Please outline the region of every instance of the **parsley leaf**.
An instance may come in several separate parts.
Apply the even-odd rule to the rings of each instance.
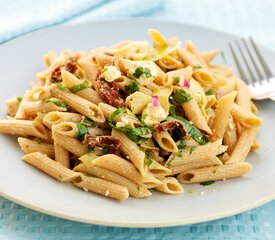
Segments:
[[[201,182],[200,185],[204,186],[208,186],[215,183],[215,181],[207,181],[205,182]]]
[[[95,147],[92,147],[88,146],[88,153],[89,153],[93,152],[94,148]]]
[[[150,69],[145,67],[144,68],[142,67],[138,67],[133,74],[134,77],[138,79],[139,78],[144,74],[147,78],[152,77],[152,75]]]
[[[84,140],[84,136],[88,133],[88,129],[86,125],[85,125],[80,122],[78,122],[76,123],[78,130],[76,134],[76,138],[77,138],[82,141]]]
[[[46,103],[52,103],[60,107],[67,108],[68,108],[68,105],[65,103],[57,99],[48,99],[47,98]]]
[[[75,93],[84,89],[88,88],[89,86],[87,82],[84,82],[78,85],[75,85],[70,88],[70,92],[71,90],[74,94]]]
[[[181,139],[178,146],[179,149],[184,149],[182,148],[186,147],[186,143],[185,140]]]
[[[16,98],[18,102],[21,102],[23,98],[21,97],[23,96],[17,96]]]
[[[211,89],[210,89],[206,91],[205,94],[206,95],[215,95],[215,91]]]
[[[117,108],[111,115],[108,120],[111,126],[114,127],[115,127],[115,122],[113,120],[115,117],[122,113],[126,113],[126,109],[124,108]]]
[[[173,84],[175,84],[179,83],[180,79],[180,78],[176,76],[176,77],[173,78]]]
[[[131,94],[137,91],[139,91],[139,88],[136,80],[133,80],[130,84],[125,86],[125,91],[127,91],[131,93]]]
[[[193,98],[191,94],[187,93],[185,90],[181,89],[177,91],[175,91],[177,92],[172,95],[173,100],[181,104],[188,102]]]
[[[192,146],[191,148],[190,146],[189,153],[189,154],[193,154],[191,153],[198,147],[196,146]]]
[[[201,133],[199,129],[198,129],[190,123],[190,122],[183,118],[179,116],[172,116],[174,117],[169,117],[168,116],[167,121],[171,120],[172,121],[179,121],[181,122],[188,133],[192,138],[193,139],[201,145],[205,144],[209,141],[207,137]]]
[[[56,85],[59,89],[63,91],[68,90],[68,88],[61,83],[56,83]]]

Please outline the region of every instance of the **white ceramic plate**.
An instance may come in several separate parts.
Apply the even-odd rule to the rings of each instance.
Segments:
[[[264,124],[259,133],[259,139],[262,145],[261,151],[249,155],[248,161],[254,166],[254,170],[242,178],[215,183],[207,188],[199,185],[185,186],[185,193],[176,197],[154,192],[152,197],[140,200],[131,198],[123,202],[114,201],[91,193],[87,193],[68,184],[60,183],[21,161],[22,153],[19,149],[14,137],[0,135],[0,142],[1,163],[0,172],[0,193],[5,197],[27,207],[49,214],[78,221],[104,225],[134,227],[151,227],[168,226],[194,223],[217,219],[238,213],[258,206],[274,199],[275,195],[275,145],[274,141],[275,133],[274,123],[275,111],[275,104],[267,101],[257,104],[264,120]],[[35,81],[35,73],[43,69],[42,56],[49,50],[61,51],[65,49],[82,50],[90,50],[96,47],[113,44],[123,39],[140,40],[148,39],[147,28],[156,28],[162,31],[165,36],[177,36],[182,40],[192,39],[202,51],[214,48],[221,48],[225,53],[228,65],[234,66],[226,43],[236,37],[231,35],[199,27],[181,24],[134,20],[124,20],[122,21],[106,21],[87,23],[79,25],[54,27],[28,34],[10,41],[0,46],[0,79],[1,83],[0,94],[1,118],[5,117],[5,100],[14,95],[19,95],[30,86],[30,82]],[[275,66],[275,53],[262,48],[264,55],[271,66]],[[204,196],[199,195],[203,190]],[[190,188],[193,193],[188,193]]]

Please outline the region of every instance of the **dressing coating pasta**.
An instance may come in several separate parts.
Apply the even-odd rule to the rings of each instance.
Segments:
[[[185,191],[180,182],[187,184],[196,183],[207,185],[216,181],[242,176],[251,170],[252,166],[244,161],[249,152],[261,146],[255,138],[263,120],[257,115],[257,108],[251,100],[251,95],[245,83],[235,75],[229,67],[213,64],[212,60],[221,52],[217,49],[200,52],[191,40],[187,40],[184,46],[177,37],[165,38],[158,30],[148,29],[153,48],[147,41],[123,41],[113,46],[94,49],[90,52],[74,52],[68,49],[59,54],[51,51],[43,57],[46,68],[37,74],[38,82],[25,92],[22,97],[12,97],[6,102],[8,118],[0,120],[0,133],[18,136],[18,142],[25,155],[22,159],[57,180],[63,182],[69,182],[84,190],[119,200],[124,200],[129,197],[146,198],[152,195],[151,189],[168,194],[180,194]]]

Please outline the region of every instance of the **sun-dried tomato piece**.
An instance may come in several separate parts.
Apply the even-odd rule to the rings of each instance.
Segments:
[[[121,143],[121,142],[117,137],[111,136],[98,136],[90,134],[86,134],[83,143],[93,148],[97,146],[98,147],[107,147],[111,149],[117,149],[120,147]]]

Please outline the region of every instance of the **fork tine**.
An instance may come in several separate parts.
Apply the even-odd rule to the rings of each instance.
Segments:
[[[232,46],[229,42],[229,47],[232,54],[234,60],[238,69],[241,79],[248,83],[249,85],[249,80],[247,79],[243,70],[239,61],[233,48],[232,47]]]
[[[262,56],[256,44],[252,38],[251,35],[249,38],[252,45],[256,54],[259,59],[259,60],[262,65],[264,71],[267,78],[267,80],[272,77],[273,77],[273,75],[266,62]]]
[[[242,37],[243,45],[244,45],[247,52],[256,71],[258,75],[258,79],[257,80],[261,82],[264,78],[263,74],[261,72],[258,67],[258,65],[257,65],[253,56],[251,52],[245,39],[243,38]]]
[[[236,42],[238,49],[241,54],[243,60],[250,75],[252,82],[253,83],[257,82],[256,81],[256,79],[249,65],[242,49],[240,45],[239,41],[236,40]]]

